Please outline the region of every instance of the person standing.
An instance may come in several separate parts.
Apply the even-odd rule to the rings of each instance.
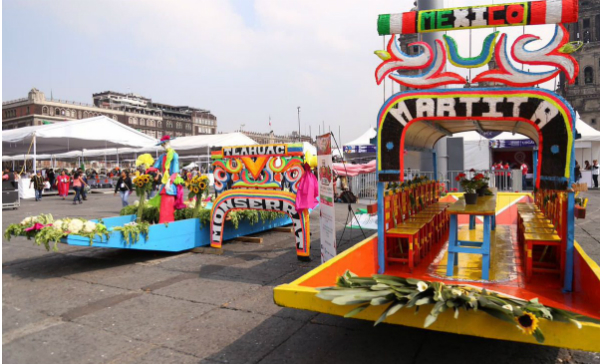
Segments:
[[[591,170],[591,166],[592,167],[587,159],[584,163],[585,163],[584,166],[584,170]]]
[[[49,169],[47,174],[48,180],[50,184],[50,189],[51,191],[54,187],[56,179],[55,173],[54,173],[53,169]]]
[[[581,170],[581,166],[579,164],[577,160],[576,163],[575,167],[574,174],[575,183],[578,183],[582,176]]]
[[[119,191],[121,198],[123,208],[124,207],[128,206],[128,198],[133,188],[132,181],[127,172],[123,171],[120,176],[117,182],[115,187],[115,191],[114,195],[116,196]]]
[[[37,201],[41,201],[44,187],[44,180],[41,173],[41,170],[37,170],[35,175],[34,175],[30,181],[29,189],[33,183],[35,193],[35,200]]]
[[[81,174],[77,171],[75,171],[73,177],[73,187],[75,191],[75,196],[73,202],[73,204],[77,204],[77,202],[82,205],[82,192],[83,188],[87,185],[82,178]]]
[[[86,173],[84,173],[80,168],[79,173],[81,178],[84,183],[84,186],[82,186],[81,196],[84,201],[88,200],[87,199],[87,189],[89,185],[88,184],[88,179]]]
[[[598,189],[598,180],[600,173],[600,167],[598,163],[598,160],[593,160],[593,164],[591,168],[593,181],[594,185],[594,188]]]
[[[511,181],[511,172],[510,174],[511,167],[508,161],[507,160],[505,164],[503,167],[505,175],[505,188],[506,190],[510,190],[512,188]]]
[[[524,192],[527,188],[527,183],[526,176],[528,172],[528,167],[526,163],[524,162],[523,162],[520,167],[522,175],[522,189]]]
[[[60,175],[58,176],[57,181],[57,187],[59,195],[64,201],[68,193],[68,192],[70,184],[70,179],[68,175],[67,177],[65,170],[62,170]]]

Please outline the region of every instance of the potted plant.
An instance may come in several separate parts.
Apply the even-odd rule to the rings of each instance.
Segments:
[[[474,179],[475,178],[470,179],[466,177],[466,174],[460,172],[455,179],[459,182],[464,192],[465,203],[471,205],[477,203],[477,195],[476,190],[478,186],[479,182]]]
[[[574,214],[575,218],[582,219],[586,218],[585,217],[586,213],[587,198],[575,198],[575,205]]]
[[[484,196],[486,195],[486,191],[488,188],[489,177],[487,177],[483,174],[482,173],[478,173],[472,178],[477,182],[477,186],[476,190],[479,197]]]

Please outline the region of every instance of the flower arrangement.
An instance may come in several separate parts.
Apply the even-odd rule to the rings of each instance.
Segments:
[[[136,177],[133,182],[136,194],[139,198],[140,202],[138,206],[137,218],[138,222],[141,221],[141,217],[143,214],[144,202],[146,198],[146,194],[152,190],[153,186],[152,176],[147,174]]]
[[[198,212],[202,207],[201,199],[204,195],[208,195],[209,185],[209,178],[205,175],[201,176],[196,176],[191,179],[187,182],[187,186],[189,190],[188,199],[196,198],[196,202],[195,207]]]
[[[15,236],[25,236],[29,240],[33,239],[37,245],[44,245],[49,252],[50,248],[50,243],[54,243],[52,250],[58,251],[57,245],[62,239],[68,235],[76,235],[88,237],[92,246],[93,240],[96,236],[108,239],[109,233],[108,229],[102,224],[82,219],[77,219],[67,218],[54,220],[51,214],[39,214],[41,215],[25,218],[20,224],[11,224],[5,231],[4,236],[8,241]]]
[[[460,309],[478,311],[482,311],[495,318],[512,324],[524,334],[531,335],[540,343],[544,343],[544,338],[541,328],[537,325],[541,319],[575,324],[581,329],[581,322],[592,322],[598,324],[599,320],[567,311],[542,305],[537,298],[528,301],[516,298],[500,296],[496,293],[470,286],[448,285],[441,282],[432,282],[415,279],[384,275],[375,275],[371,278],[358,276],[348,270],[337,280],[337,286],[332,287],[320,288],[317,297],[331,302],[337,305],[360,305],[344,315],[351,318],[370,306],[387,305],[387,307],[375,323],[377,325],[403,308],[410,308],[415,307],[416,311],[423,305],[433,305],[424,323],[425,328],[433,324],[437,319],[439,314],[450,309],[454,310],[454,318],[458,319]]]
[[[473,178],[467,178],[467,175],[464,173],[459,173],[455,178],[456,181],[459,182],[463,190],[466,194],[471,194],[476,193],[476,189],[478,188],[479,182],[477,181]]]
[[[148,239],[150,223],[142,221],[140,222],[132,222],[128,223],[120,227],[116,227],[112,230],[121,232],[126,243],[127,244],[133,244],[139,242],[140,235],[144,235],[146,239]]]

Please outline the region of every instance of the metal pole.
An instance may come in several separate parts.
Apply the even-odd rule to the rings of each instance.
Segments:
[[[297,107],[298,113],[298,141],[301,141],[300,135],[301,135],[300,118],[300,106]]]
[[[35,132],[34,131],[33,138],[33,171],[35,175],[37,172],[37,168],[36,164],[37,160],[36,156],[37,150],[37,140]]]

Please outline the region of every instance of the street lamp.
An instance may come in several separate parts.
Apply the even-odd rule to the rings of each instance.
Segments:
[[[300,138],[301,133],[300,135],[300,132],[300,106],[297,107],[298,113],[298,141],[302,140]]]

